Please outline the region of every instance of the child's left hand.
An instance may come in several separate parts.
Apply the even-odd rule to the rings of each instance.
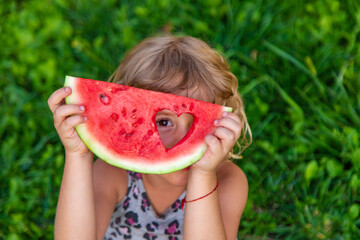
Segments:
[[[214,123],[216,127],[214,133],[205,137],[205,142],[208,147],[203,157],[197,162],[192,165],[192,169],[200,171],[206,173],[216,173],[217,167],[224,161],[231,150],[236,143],[240,136],[242,128],[241,120],[236,114],[227,112],[223,112],[223,117]]]

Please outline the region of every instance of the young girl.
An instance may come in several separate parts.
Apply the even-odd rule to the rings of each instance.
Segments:
[[[213,134],[206,136],[207,151],[201,159],[190,167],[173,173],[158,175],[133,173],[110,165],[98,158],[93,165],[93,155],[81,140],[74,129],[76,125],[85,123],[86,119],[81,115],[86,109],[82,106],[64,104],[64,98],[72,93],[70,88],[62,88],[56,91],[49,97],[48,104],[53,113],[55,127],[65,148],[66,157],[64,171],[55,220],[55,239],[141,239],[162,240],[189,239],[193,240],[202,239],[210,240],[236,239],[240,220],[247,200],[248,188],[247,180],[242,170],[228,159],[234,146],[240,137],[244,139],[247,133],[251,135],[240,96],[237,91],[237,79],[230,71],[227,62],[214,50],[201,40],[190,37],[163,36],[146,39],[138,45],[127,55],[110,79],[116,83],[157,91],[171,93],[234,108],[232,113],[224,112],[221,118],[214,122],[215,130]],[[157,129],[165,147],[171,148],[186,134],[192,123],[192,115],[184,114],[178,117],[170,111],[163,110],[156,115]],[[183,198],[185,206],[181,207]]]

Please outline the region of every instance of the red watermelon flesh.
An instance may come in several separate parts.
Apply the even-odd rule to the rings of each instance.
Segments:
[[[66,103],[82,105],[86,108],[83,116],[87,116],[87,122],[76,126],[78,134],[91,151],[103,160],[115,166],[134,171],[144,173],[161,174],[173,172],[187,167],[200,159],[205,152],[206,146],[204,140],[205,136],[212,133],[214,129],[214,120],[221,118],[222,111],[231,111],[231,108],[226,107],[185,97],[164,93],[140,89],[107,82],[66,76],[64,85],[72,88],[72,94],[66,98]],[[187,134],[172,148],[166,149],[159,136],[155,122],[156,114],[163,110],[170,110],[178,116],[187,113],[193,115],[193,123]]]

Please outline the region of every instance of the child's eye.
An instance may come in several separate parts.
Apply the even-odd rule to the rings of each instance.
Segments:
[[[157,126],[164,127],[169,127],[173,126],[171,122],[172,121],[170,121],[166,119],[162,119],[156,122]]]

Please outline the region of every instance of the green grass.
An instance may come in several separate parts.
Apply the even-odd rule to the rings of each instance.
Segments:
[[[186,34],[201,38],[226,55],[230,61],[232,70],[239,79],[239,90],[242,94],[246,105],[246,112],[253,132],[254,142],[244,153],[244,158],[236,162],[245,172],[249,181],[249,199],[239,229],[239,239],[360,239],[360,31],[360,3],[355,0],[336,1],[330,0],[296,1],[264,0],[248,0],[239,2],[234,0],[170,1],[163,0],[129,1],[100,1],[31,0],[27,1],[8,1],[0,3],[0,99],[1,103],[0,112],[0,239],[52,239],[54,217],[64,161],[62,145],[53,127],[52,117],[46,102],[50,94],[62,85],[66,74],[97,79],[106,79],[115,69],[126,51],[144,38],[163,31],[170,31],[175,34]]]

